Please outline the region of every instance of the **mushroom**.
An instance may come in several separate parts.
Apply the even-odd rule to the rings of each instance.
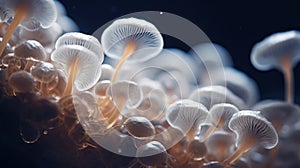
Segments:
[[[299,106],[294,104],[290,104],[286,102],[275,100],[264,100],[266,101],[262,101],[254,106],[252,109],[254,110],[261,111],[261,114],[269,120],[279,134],[282,130],[281,130],[285,125],[290,127],[296,123],[298,122],[300,115],[300,110]]]
[[[3,52],[6,45],[12,35],[15,31],[19,24],[20,25],[29,30],[35,30],[41,27],[46,28],[51,26],[51,24],[55,22],[57,15],[55,4],[52,0],[6,0],[0,4],[1,7],[11,11],[9,16],[6,16],[6,20],[11,21],[10,25],[4,37],[3,36],[3,40],[0,44],[0,55],[2,55],[2,51]],[[10,15],[14,13],[14,16]]]
[[[216,78],[220,78],[220,76],[215,76],[215,73],[221,71],[223,72],[223,68],[226,67],[230,67],[233,65],[231,57],[228,51],[223,47],[222,46],[215,43],[201,43],[191,48],[193,49],[188,53],[193,56],[195,56],[194,57],[199,65],[198,64],[200,71],[196,73],[199,74],[200,79],[200,83],[206,86],[207,85],[211,85],[212,81],[215,81]],[[222,77],[223,79],[224,77],[224,73]]]
[[[153,125],[147,118],[138,116],[135,116],[127,118],[123,124],[124,128],[127,130],[128,134],[132,136],[134,139],[134,140],[136,147],[138,147],[145,144],[153,139],[156,132],[155,133],[155,129]]]
[[[204,157],[207,152],[207,148],[205,144],[198,139],[193,139],[195,140],[190,141],[187,148],[187,153],[189,161],[200,160]]]
[[[211,155],[215,159],[220,162],[222,161],[230,155],[233,151],[235,143],[235,138],[230,133],[223,131],[216,131],[208,137],[207,141],[205,143],[206,146],[208,151],[208,155]]]
[[[42,96],[48,96],[48,93],[49,89],[47,88],[47,84],[51,82],[57,77],[58,73],[58,72],[54,66],[53,64],[46,62],[42,62],[38,63],[36,64],[38,65],[32,66],[30,71],[33,77],[39,82],[40,82],[40,87],[39,91]]]
[[[12,73],[8,80],[9,85],[11,86],[15,93],[21,93],[32,92],[35,86],[35,82],[33,76],[29,73],[25,71],[20,71]]]
[[[259,97],[259,92],[258,87],[255,81],[241,71],[238,70],[231,67],[223,67],[225,68],[221,70],[214,73],[214,77],[212,83],[214,85],[221,85],[227,88],[243,100],[248,107],[252,106],[258,101]]]
[[[196,131],[198,131],[200,124],[204,123],[207,116],[208,112],[207,108],[203,105],[199,103],[187,99],[183,99],[175,102],[168,107],[167,106],[166,118],[168,123],[173,127],[180,129],[185,135],[188,134],[190,139],[193,139],[194,136]]]
[[[157,166],[168,165],[168,161],[170,158],[171,157],[167,152],[165,148],[160,142],[156,141],[152,141],[148,143],[137,148],[136,155],[137,158],[139,163],[140,163],[144,166]]]
[[[119,19],[115,21],[108,27],[104,31],[101,37],[101,43],[103,47],[105,54],[111,58],[120,59],[118,63],[112,76],[112,81],[113,83],[116,79],[119,71],[123,63],[127,60],[144,61],[149,59],[153,57],[159,53],[162,49],[163,45],[163,41],[162,37],[160,33],[154,25],[144,20],[135,18],[122,18],[124,19]]]
[[[260,70],[265,71],[269,70],[273,68],[277,69],[283,72],[285,79],[285,83],[286,91],[285,98],[288,103],[293,103],[293,73],[292,68],[299,62],[300,58],[300,35],[299,31],[296,31],[291,31],[283,32],[274,34],[266,38],[262,41],[256,44],[253,48],[251,52],[251,62],[256,68]]]
[[[55,44],[55,48],[57,49],[63,46],[73,46],[71,45],[81,46],[86,48],[91,51],[96,55],[102,60],[103,60],[103,50],[100,43],[95,37],[81,33],[75,32],[69,32],[71,33],[66,33],[62,36],[58,38]]]
[[[57,49],[52,53],[51,58],[52,60],[60,63],[64,65],[64,69],[68,72],[68,79],[67,86],[63,94],[65,96],[71,94],[73,88],[73,84],[75,87],[78,91],[83,91],[88,89],[95,85],[101,76],[101,72],[100,68],[103,61],[103,55],[101,56],[97,55],[93,52],[84,47],[75,45],[69,45],[67,46],[62,46]]]
[[[207,118],[207,122],[211,124],[211,126],[205,134],[205,136],[203,140],[205,142],[210,135],[215,131],[222,129],[225,131],[230,131],[229,127],[228,129],[228,124],[232,116],[239,111],[238,108],[231,104],[225,103],[221,103],[213,106],[212,107],[209,111]]]
[[[26,63],[26,64],[24,68],[25,71],[29,72],[32,65],[36,62],[41,61],[45,61],[47,57],[46,51],[44,47],[37,41],[33,40],[27,40],[23,42],[18,44],[15,48],[14,52],[15,56],[19,58],[24,61],[25,59]]]
[[[213,105],[221,103],[227,103],[235,105],[238,109],[244,109],[247,107],[246,106],[243,100],[230,91],[230,90],[223,86],[217,85],[214,85],[210,86],[205,86],[194,90],[189,97],[189,99],[193,100],[202,104],[208,109],[210,109]]]
[[[259,146],[261,146],[267,149],[272,149],[277,145],[278,141],[278,136],[276,131],[270,122],[266,120],[263,116],[261,116],[259,111],[244,110],[234,114],[229,123],[229,128],[234,131],[237,136],[237,144],[238,148],[232,155],[222,162],[225,166],[229,166],[242,156],[243,154],[252,148]]]

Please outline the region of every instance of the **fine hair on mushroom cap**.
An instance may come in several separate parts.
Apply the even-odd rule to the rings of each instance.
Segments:
[[[286,93],[285,97],[286,101],[293,104],[293,82],[294,84],[293,77],[293,67],[299,62],[300,58],[300,31],[291,30],[293,31],[282,32],[271,35],[255,45],[254,46],[251,52],[251,61],[254,66],[258,69],[264,71],[272,69],[277,69],[284,73],[285,80]]]
[[[226,87],[219,85],[212,85],[210,86],[205,86],[194,90],[188,98],[192,100],[198,102],[202,104],[208,109],[210,109],[213,105],[221,103],[227,103],[235,105],[238,109],[245,109],[246,107],[245,102],[240,98],[228,89]]]
[[[101,43],[103,47],[105,54],[109,57],[113,58],[120,59],[116,66],[115,71],[112,77],[112,81],[113,83],[116,79],[119,71],[123,63],[127,60],[140,61],[144,61],[149,59],[155,56],[162,50],[163,46],[163,40],[161,34],[153,24],[141,19],[133,18],[122,18],[124,19],[119,19],[115,21],[108,27],[104,31],[101,37]]]
[[[196,130],[197,132],[201,123],[202,124],[205,122],[208,112],[207,108],[203,105],[201,104],[188,99],[184,99],[175,102],[172,104],[167,108],[166,117],[167,122],[173,127],[180,129],[185,135],[189,133],[193,138],[194,135]]]
[[[0,55],[1,55],[7,43],[12,35],[15,31],[18,26],[20,25],[24,28],[30,30],[36,30],[39,28],[45,28],[49,27],[55,22],[57,17],[57,13],[55,4],[53,0],[8,0],[1,3],[2,7],[13,11],[14,15],[12,15],[8,17],[12,18],[7,20],[11,21],[10,25],[4,37],[3,36],[3,40],[0,44]]]
[[[69,32],[71,33],[66,33],[58,38],[55,45],[55,48],[58,48],[65,45],[75,45],[84,47],[88,49],[93,52],[102,59],[103,59],[103,50],[100,43],[95,37],[81,33],[77,32]]]
[[[277,145],[278,141],[278,136],[276,131],[272,124],[268,121],[261,115],[259,111],[243,110],[239,112],[234,114],[229,123],[229,128],[236,133],[237,137],[237,144],[238,148],[231,156],[224,161],[224,165],[230,165],[236,160],[242,156],[244,152],[246,152],[252,148],[256,147],[261,146],[267,149],[272,149]]]

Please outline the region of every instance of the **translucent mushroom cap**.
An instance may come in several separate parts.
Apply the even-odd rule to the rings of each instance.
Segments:
[[[153,125],[147,118],[138,116],[132,116],[134,117],[129,117],[123,124],[126,129],[131,136],[139,138],[144,138],[151,137],[155,135],[155,129]]]
[[[298,105],[289,103],[283,101],[273,100],[265,100],[255,105],[252,109],[255,110],[261,111],[261,114],[265,117],[270,121],[272,122],[276,129],[280,129],[275,127],[281,127],[286,124],[288,125],[292,125],[296,123],[299,119],[300,115],[300,109]]]
[[[158,166],[163,164],[166,163],[167,159],[168,159],[168,155],[165,148],[160,142],[156,141],[152,141],[148,143],[137,148],[136,155],[136,156],[141,164],[148,166]]]
[[[217,71],[219,72],[214,73],[215,77],[211,79],[213,79],[212,83],[215,85],[222,85],[229,89],[230,90],[236,95],[242,99],[248,106],[252,106],[253,105],[258,101],[259,97],[259,91],[256,82],[247,75],[241,71],[238,70],[230,67],[226,67],[221,71]]]
[[[135,18],[125,18],[123,19],[119,19],[115,21],[108,27],[104,31],[101,37],[101,43],[103,47],[105,54],[109,57],[117,59],[120,59],[123,54],[124,50],[129,43],[132,42],[136,45],[135,50],[133,54],[127,60],[140,61],[144,61],[150,59],[156,55],[162,50],[163,46],[163,40],[161,35],[157,28],[152,24],[144,20]]]
[[[16,46],[14,51],[15,55],[15,56],[23,58],[28,58],[30,57],[38,60],[42,60],[42,61],[46,59],[47,58],[47,54],[45,49],[38,41],[34,40],[27,40],[20,43]]]
[[[120,111],[125,107],[130,108],[135,108],[141,103],[143,96],[142,90],[141,89],[135,82],[131,81],[118,81],[113,83],[107,88],[106,95],[110,96],[118,107]]]
[[[76,45],[84,47],[92,51],[98,56],[102,59],[104,58],[103,54],[103,50],[100,43],[95,37],[81,33],[77,32],[69,32],[71,33],[66,33],[58,38],[55,45],[55,48],[58,48],[65,45]]]
[[[167,108],[166,117],[167,121],[171,126],[179,129],[185,134],[192,128],[198,128],[201,124],[205,122],[208,112],[207,108],[201,104],[188,99],[184,99],[175,102],[172,104]]]
[[[30,71],[33,77],[38,81],[44,83],[48,83],[54,80],[55,76],[56,78],[58,74],[58,72],[54,65],[50,63],[46,62],[45,62],[36,63],[38,64],[32,67],[31,67]]]
[[[244,109],[247,107],[246,106],[243,100],[237,96],[232,92],[230,90],[223,86],[217,85],[213,85],[211,86],[207,86],[199,88],[193,91],[189,97],[191,100],[198,102],[202,104],[209,109],[214,105],[216,104],[223,103],[227,103],[235,105],[238,109]]]
[[[207,118],[207,121],[213,125],[217,126],[222,126],[222,127],[225,131],[229,131],[228,124],[232,116],[239,111],[237,107],[231,104],[225,103],[221,103],[213,106],[212,107],[209,111]]]
[[[68,72],[68,69],[72,66],[76,66],[76,78],[74,82],[76,88],[80,91],[86,90],[90,88],[96,84],[99,79],[101,75],[101,71],[100,69],[103,59],[99,58],[95,53],[82,46],[71,45],[69,46],[62,46],[57,49],[51,54],[51,58],[52,60],[57,62],[63,64],[64,66],[65,71]],[[73,65],[74,61],[76,61],[76,65]]]
[[[34,89],[35,85],[35,82],[33,76],[29,73],[25,71],[19,71],[11,74],[8,80],[9,85],[10,85],[15,92],[19,92],[22,93],[26,92],[30,92]]]
[[[273,68],[280,69],[281,71],[281,64],[280,62],[282,58],[290,58],[291,60],[292,65],[295,65],[300,59],[300,35],[299,31],[297,31],[293,30],[293,31],[282,32],[280,33],[276,33],[266,38],[262,41],[256,44],[253,48],[251,52],[251,61],[252,63],[257,69],[262,70],[269,70]]]
[[[244,110],[234,114],[229,123],[229,128],[237,134],[237,139],[239,143],[243,142],[247,142],[251,141],[258,145],[260,145],[266,149],[270,149],[276,146],[278,142],[278,137],[277,133],[272,124],[268,121],[262,116],[261,116],[259,111]]]
[[[12,10],[11,14],[13,14],[16,9],[21,7],[21,9],[24,5],[28,10],[25,17],[23,19],[20,24],[26,29],[29,30],[36,30],[40,28],[40,27],[45,28],[47,28],[51,26],[56,20],[57,16],[57,12],[55,4],[53,0],[7,0],[4,7],[9,10]],[[10,20],[15,16],[11,15],[10,16],[6,16],[6,18],[11,18],[7,20]]]

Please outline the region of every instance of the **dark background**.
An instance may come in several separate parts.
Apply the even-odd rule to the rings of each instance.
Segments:
[[[142,1],[116,0],[103,1],[97,0],[63,0],[61,1],[65,6],[69,16],[79,25],[81,32],[91,34],[105,23],[123,15],[134,12],[145,11],[162,11],[172,13],[188,19],[197,25],[210,37],[211,41],[222,45],[230,52],[233,58],[235,67],[245,72],[251,77],[257,81],[261,92],[261,99],[283,99],[284,84],[282,75],[279,71],[273,70],[265,72],[258,71],[251,65],[249,55],[253,45],[267,36],[274,33],[296,29],[300,30],[300,3],[296,0],[292,1],[288,0],[278,2],[253,0],[245,1],[236,1],[196,0],[192,1],[184,0],[146,0]],[[19,136],[18,127],[18,113],[31,108],[29,107],[23,107],[22,103],[16,99],[5,100],[1,99],[0,104],[0,131],[1,135],[0,144],[0,167],[17,167],[21,166],[28,167],[114,167],[117,165],[126,165],[127,162],[121,163],[123,159],[102,150],[90,150],[78,151],[74,145],[66,137],[65,133],[52,132],[48,135],[41,138],[41,140],[34,144],[24,144]],[[295,89],[296,101],[299,105],[300,86],[300,66],[295,67]],[[169,40],[164,42],[166,47],[176,47],[186,50],[186,48],[175,41]]]
[[[277,32],[300,29],[300,2],[296,0],[274,1],[262,1],[258,0],[240,1],[204,0],[146,0],[142,1],[132,0],[127,1],[123,0],[111,0],[107,1],[93,0],[63,0],[61,1],[65,6],[69,15],[79,26],[81,31],[85,33],[91,34],[105,23],[123,15],[135,12],[144,11],[160,11],[172,13],[188,19],[195,24],[207,34],[211,41],[219,44],[226,48],[233,58],[235,67],[240,70],[246,73],[257,81],[261,92],[261,99],[284,99],[284,84],[281,72],[274,70],[262,72],[255,69],[250,62],[250,53],[253,45],[263,39],[267,36]],[[300,74],[300,66],[295,67],[295,79],[296,77],[295,88],[296,102],[300,102],[300,90],[296,87],[300,85],[300,78],[296,79]],[[187,50],[184,47],[175,41],[165,39],[165,47],[175,47]]]

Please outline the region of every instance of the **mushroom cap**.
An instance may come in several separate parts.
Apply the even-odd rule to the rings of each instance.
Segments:
[[[55,44],[55,42],[59,36],[63,33],[60,25],[56,23],[53,23],[50,27],[46,28],[41,28],[35,31],[31,31],[24,29],[20,29],[19,35],[21,39],[34,40],[39,41],[43,46],[47,46]]]
[[[281,126],[285,125],[285,124],[289,125],[293,125],[294,124],[299,120],[300,114],[300,108],[299,106],[295,104],[291,104],[283,101],[275,100],[265,100],[255,105],[252,109],[254,110],[261,111],[261,114],[274,124],[274,122],[276,122]]]
[[[160,142],[156,141],[152,141],[148,143],[137,148],[136,155],[136,156],[141,164],[148,166],[157,166],[166,163],[167,159],[168,159],[168,155],[165,148]]]
[[[58,72],[54,65],[50,63],[46,62],[40,62],[35,65],[31,67],[30,71],[33,77],[38,81],[44,83],[48,83],[52,81],[57,77],[58,73]]]
[[[211,123],[212,123],[212,125],[216,126],[218,122],[222,122],[221,127],[222,125],[223,130],[227,131],[231,129],[228,128],[228,124],[232,116],[239,111],[237,107],[231,104],[225,103],[219,103],[221,104],[216,104],[210,109],[207,117],[207,121]]]
[[[147,138],[151,137],[155,135],[155,129],[153,125],[147,118],[138,116],[132,116],[134,117],[129,117],[123,124],[126,129],[131,136],[138,138]]]
[[[216,157],[218,157],[219,154],[220,156],[220,150],[224,149],[225,147],[227,150],[226,156],[227,155],[229,155],[231,151],[230,150],[234,147],[235,143],[235,139],[233,135],[227,132],[223,131],[217,131],[212,134],[211,134],[205,143],[206,147],[207,145],[208,152]]]
[[[291,59],[292,66],[296,65],[296,64],[300,59],[300,32],[295,30],[290,31],[277,33],[276,33],[266,38],[262,41],[254,45],[254,46],[251,52],[251,61],[252,63],[257,69],[265,71],[274,68],[281,70],[281,59],[283,58],[287,58]]]
[[[8,80],[9,85],[10,85],[15,92],[21,92],[19,93],[29,92],[33,90],[35,86],[35,82],[33,76],[29,73],[25,71],[19,71],[11,74]]]
[[[123,80],[125,81],[118,81],[113,83],[108,87],[106,91],[106,95],[112,97],[113,100],[121,112],[122,114],[122,110],[125,106],[128,108],[135,108],[142,102],[143,94],[141,89],[135,82],[131,81],[127,81]]]
[[[99,79],[100,81],[105,80],[110,80],[113,74],[114,70],[114,69],[111,65],[107,64],[102,64],[101,69],[102,74],[101,75],[100,79]]]
[[[200,124],[204,123],[206,119],[208,112],[207,108],[203,105],[200,103],[198,103],[188,99],[184,99],[175,102],[170,105],[167,109],[166,116],[167,121],[171,126],[179,129],[185,134],[192,128],[199,128]]]
[[[194,154],[198,156],[199,157],[200,157],[204,156],[207,152],[207,148],[205,144],[199,140],[198,140],[195,139],[191,141],[188,146],[187,152],[190,154]]]
[[[243,100],[237,96],[232,92],[230,90],[223,86],[217,85],[214,85],[210,86],[205,86],[197,89],[193,91],[189,97],[189,99],[193,100],[202,104],[209,109],[214,105],[216,104],[223,103],[227,103],[235,105],[238,109],[244,109],[247,107],[246,106]]]
[[[214,43],[201,43],[197,45],[191,48],[193,49],[189,52],[189,53],[197,58],[200,58],[201,63],[204,64],[201,66],[206,67],[206,66],[218,68],[232,66],[233,64],[232,58],[231,57],[229,53],[225,48],[218,44]]]
[[[99,41],[94,37],[93,36],[77,32],[69,32],[71,33],[66,33],[58,38],[56,42],[55,47],[56,49],[62,46],[67,45],[76,45],[84,47],[88,49],[93,52],[103,60],[104,59],[103,50]]]
[[[133,109],[132,108],[130,109],[126,108],[121,112],[126,114],[126,116],[136,116],[136,115],[145,117],[150,120],[154,120],[158,118],[164,112],[166,105],[167,101],[167,97],[164,91],[160,89],[154,89],[147,93],[143,92],[144,97],[143,97],[142,101],[139,105],[139,106]],[[143,87],[141,87],[143,91]]]
[[[162,50],[163,46],[163,41],[162,37],[160,33],[154,25],[144,20],[135,18],[122,18],[124,19],[119,19],[115,21],[108,27],[104,31],[101,37],[101,43],[103,46],[104,51],[107,56],[112,58],[119,59],[123,54],[124,50],[129,42],[134,42],[136,46],[135,52],[127,60],[138,61],[144,61],[149,59],[155,56]]]
[[[252,106],[253,105],[258,101],[259,97],[259,91],[256,82],[247,75],[241,71],[238,70],[230,67],[225,67],[222,71],[218,71],[213,75],[217,76],[211,79],[213,79],[212,83],[215,85],[222,85],[229,89],[231,91],[236,95],[242,99],[248,106]]]
[[[38,41],[34,40],[27,40],[20,43],[15,47],[15,48],[14,52],[16,57],[25,58],[30,58],[30,57],[38,60],[42,60],[42,61],[46,59],[47,58],[47,54],[45,49]]]
[[[276,146],[278,142],[278,137],[277,133],[272,124],[268,121],[262,116],[261,116],[259,111],[243,110],[239,112],[234,114],[229,123],[229,128],[236,133],[237,137],[237,139],[239,143],[247,141],[252,140],[258,145],[260,145],[267,149],[270,149]]]
[[[57,12],[55,4],[53,0],[9,0],[5,5],[5,7],[9,9],[14,10],[23,5],[26,5],[29,9],[26,14],[26,15],[21,22],[20,25],[24,27],[25,29],[30,30],[36,30],[40,28],[47,28],[51,26],[56,20],[57,16]],[[14,17],[15,16],[11,15],[10,18]]]
[[[75,45],[70,45],[66,46],[62,46],[55,50],[54,51],[51,55],[51,59],[64,65],[64,67],[65,71],[69,71],[68,70],[71,66],[75,66],[73,64],[76,59],[78,69],[75,70],[77,71],[76,78],[74,82],[74,83],[77,89],[80,91],[86,90],[90,88],[96,84],[99,79],[101,75],[101,69],[100,69],[103,59],[100,58],[93,52],[84,47]]]

